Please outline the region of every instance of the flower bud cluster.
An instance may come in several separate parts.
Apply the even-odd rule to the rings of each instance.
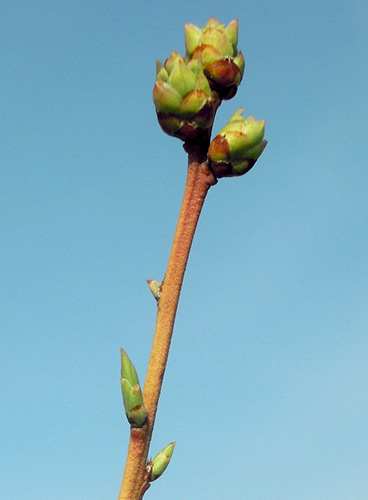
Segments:
[[[208,152],[208,160],[211,168],[214,174],[217,178],[228,176],[238,176],[247,173],[254,165],[267,145],[267,141],[263,139],[264,135],[265,121],[258,121],[252,116],[245,119],[242,115],[243,108],[239,108],[232,116],[227,124],[211,142]]]
[[[192,24],[185,24],[186,59],[191,60],[196,59],[200,61],[204,73],[210,82],[211,88],[217,91],[222,99],[229,99],[234,96],[241,81],[244,73],[245,63],[244,58],[241,52],[237,50],[238,34],[238,19],[231,21],[227,27],[218,22],[215,18],[211,17],[202,29]]]
[[[200,65],[197,60],[186,62],[177,52],[173,52],[163,65],[158,61],[156,65],[156,80],[153,92],[153,98],[159,123],[166,133],[184,140],[192,140],[212,126],[215,113],[219,103],[217,98],[213,94],[208,81],[204,74]]]
[[[201,141],[202,137],[209,138],[216,112],[222,100],[231,99],[235,95],[243,77],[245,65],[244,57],[237,47],[238,39],[238,19],[233,20],[226,26],[211,17],[203,28],[190,24],[185,24],[185,39],[186,53],[184,58],[177,52],[173,52],[163,65],[158,62],[156,66],[156,80],[153,92],[153,98],[159,123],[165,132],[184,141]],[[228,123],[212,141],[208,150],[208,165],[216,177],[235,176],[243,175],[251,169],[268,143],[264,139],[265,121],[256,121],[252,115],[246,119],[242,115],[242,107],[230,119]]]

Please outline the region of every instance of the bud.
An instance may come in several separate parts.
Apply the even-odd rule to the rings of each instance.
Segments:
[[[247,173],[253,166],[267,145],[267,141],[263,140],[264,135],[265,121],[257,121],[252,115],[246,119],[242,116],[243,108],[240,108],[230,119],[228,123],[211,142],[208,152],[208,162],[214,174],[217,178],[228,176],[238,176]]]
[[[147,280],[147,283],[150,290],[157,302],[160,299],[162,290],[162,284],[156,280]]]
[[[144,407],[142,392],[140,387],[137,373],[133,364],[123,349],[121,349],[121,382],[123,401],[127,418],[130,424],[134,427],[142,427],[146,420],[147,416],[145,405]]]
[[[186,62],[175,50],[163,65],[158,61],[156,65],[156,80],[153,91],[153,99],[159,123],[162,129],[168,134],[179,138],[184,141],[191,140],[197,137],[207,129],[212,127],[215,113],[219,104],[218,99],[213,94],[207,79],[198,60]]]
[[[192,60],[197,59],[201,63],[204,73],[208,79],[212,89],[217,91],[221,99],[231,99],[235,95],[244,73],[245,63],[244,58],[241,52],[237,50],[238,35],[238,19],[231,21],[227,27],[219,22],[215,18],[211,17],[203,29],[191,24],[185,24],[186,60]]]
[[[151,482],[159,478],[163,473],[166,469],[169,464],[176,442],[171,442],[155,456],[149,464],[150,473],[149,477],[149,481]]]

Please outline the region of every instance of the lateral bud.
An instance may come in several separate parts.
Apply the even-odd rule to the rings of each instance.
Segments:
[[[147,280],[147,283],[150,290],[156,301],[159,301],[162,291],[162,283],[161,283],[156,280]]]
[[[150,461],[148,465],[149,475],[149,481],[151,482],[159,478],[163,474],[170,462],[171,458],[176,442],[171,442],[164,448]]]
[[[121,348],[121,384],[124,407],[127,418],[132,427],[142,427],[146,421],[147,415],[146,409],[144,405],[142,393],[137,373],[133,364],[124,350]]]

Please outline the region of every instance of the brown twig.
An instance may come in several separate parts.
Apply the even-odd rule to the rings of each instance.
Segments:
[[[149,449],[157,408],[169,351],[179,298],[190,250],[197,224],[206,195],[210,187],[218,182],[207,166],[206,157],[208,144],[205,140],[202,144],[186,144],[185,148],[188,153],[188,170],[185,190],[174,239],[160,298],[158,302],[158,308],[156,326],[143,394],[144,403],[147,410],[147,421],[141,429],[131,429],[129,448],[123,480],[118,500],[140,500],[149,486],[146,468]]]

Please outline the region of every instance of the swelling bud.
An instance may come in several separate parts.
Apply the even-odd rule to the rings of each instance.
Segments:
[[[242,115],[243,108],[240,108],[230,119],[228,123],[218,134],[211,143],[208,152],[208,163],[216,178],[224,177],[239,176],[248,172],[254,165],[267,145],[267,141],[263,139],[265,126],[265,120],[258,121],[252,116],[245,119]]]
[[[159,478],[163,473],[167,467],[170,462],[171,458],[176,442],[171,442],[156,455],[149,464],[150,467],[149,480],[151,482]]]
[[[236,19],[230,22],[226,27],[212,16],[202,29],[192,24],[185,24],[186,60],[192,60],[197,59],[201,63],[204,73],[209,81],[211,88],[217,92],[221,99],[231,99],[236,93],[239,85],[243,77],[245,66],[245,61],[241,51],[237,50],[238,34],[238,20]]]
[[[212,127],[215,113],[219,104],[217,96],[213,95],[211,88],[198,60],[186,62],[175,50],[163,64],[156,62],[156,80],[153,91],[153,99],[159,124],[165,133],[185,141],[192,140],[199,136],[206,130]]]

